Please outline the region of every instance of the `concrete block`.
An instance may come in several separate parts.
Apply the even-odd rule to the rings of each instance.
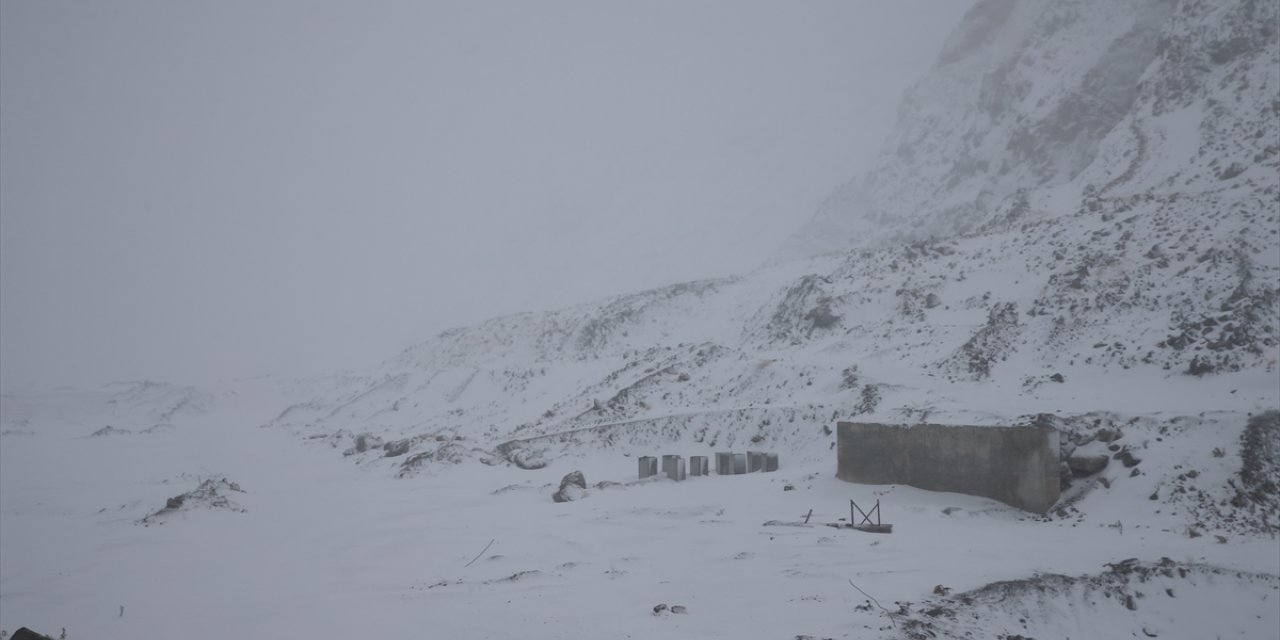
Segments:
[[[733,474],[733,454],[730,452],[718,452],[715,454],[716,464],[716,473],[719,475],[729,475]]]
[[[747,457],[747,472],[751,473],[764,470],[764,453],[757,451],[748,451],[746,455]]]
[[[778,470],[779,465],[778,454],[776,453],[765,453],[764,467],[763,471],[768,472],[774,472]]]
[[[680,456],[664,456],[664,463],[668,463],[668,458],[670,459],[669,464],[664,464],[664,470],[668,478],[677,481],[682,481],[686,479],[687,472],[685,460]]]
[[[638,477],[641,479],[656,475],[658,471],[658,459],[652,456],[644,456],[639,458],[638,464],[639,470]]]
[[[677,455],[663,455],[661,459],[661,472],[665,475],[669,475],[674,467],[677,460],[681,457]]]
[[[866,484],[906,484],[926,490],[955,492],[988,497],[1027,511],[1044,514],[1050,510],[1060,496],[1059,457],[1059,436],[1050,426],[1013,427],[928,425],[900,426],[871,423],[840,422],[837,426],[838,456],[837,477],[847,481]]]
[[[747,454],[733,454],[733,474],[743,474],[747,472]]]
[[[706,456],[691,456],[689,460],[689,475],[694,476],[704,476],[709,474],[708,459]]]

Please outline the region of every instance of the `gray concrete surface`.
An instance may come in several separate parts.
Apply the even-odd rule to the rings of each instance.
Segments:
[[[707,456],[691,456],[689,459],[689,475],[694,476],[705,476],[709,474],[708,460]]]
[[[730,452],[718,452],[715,454],[716,464],[716,473],[719,475],[731,475],[733,472],[733,454]]]
[[[930,425],[897,426],[874,423],[839,422],[837,426],[838,455],[837,477],[846,481],[865,484],[904,484],[928,490],[954,492],[987,497],[1033,513],[1047,513],[1060,496],[1058,434],[1050,427],[993,427]]]
[[[641,479],[656,475],[658,471],[658,459],[652,456],[644,456],[639,458],[638,465],[638,477]]]
[[[774,472],[778,470],[779,466],[779,461],[778,454],[774,453],[765,453],[764,470],[766,472]]]
[[[684,458],[680,456],[664,456],[664,470],[668,478],[677,481],[682,481],[686,479],[687,470]],[[670,465],[665,464],[668,458],[671,458]]]

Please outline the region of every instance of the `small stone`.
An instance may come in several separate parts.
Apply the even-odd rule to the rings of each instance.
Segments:
[[[667,610],[668,610],[668,605],[662,603],[653,607],[653,611],[654,615],[658,615]]]
[[[687,613],[687,608],[682,605],[674,605],[670,607],[670,611],[674,614],[683,614]]]

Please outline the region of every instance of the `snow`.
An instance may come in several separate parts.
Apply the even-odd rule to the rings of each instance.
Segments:
[[[168,432],[85,438],[112,406],[102,394],[76,393],[5,399],[5,422],[25,421],[35,435],[4,438],[0,454],[0,628],[27,627],[85,638],[186,637],[310,637],[373,634],[487,638],[640,637],[893,637],[894,625],[880,609],[858,610],[865,600],[849,580],[895,612],[894,601],[924,603],[938,584],[959,592],[1042,573],[1085,575],[1126,558],[1197,563],[1226,571],[1174,587],[1198,604],[1164,603],[1153,588],[1135,612],[1114,603],[1078,607],[1078,594],[1037,611],[1040,635],[1145,627],[1165,638],[1203,638],[1203,614],[1227,610],[1224,637],[1264,637],[1280,627],[1280,550],[1271,536],[1233,533],[1220,545],[1213,530],[1188,538],[1184,520],[1144,494],[1181,464],[1205,468],[1204,483],[1220,482],[1239,459],[1208,453],[1217,442],[1230,447],[1238,430],[1225,419],[1149,441],[1137,480],[1113,463],[1111,488],[1089,492],[1069,518],[1042,519],[982,498],[895,486],[861,486],[835,480],[833,454],[810,459],[785,450],[777,473],[635,481],[635,456],[624,451],[581,449],[536,471],[463,462],[415,479],[395,479],[386,463],[354,465],[321,439],[302,444],[285,429],[263,427],[285,399],[285,384],[225,389],[205,413],[184,419]],[[244,489],[233,498],[245,511],[194,508],[148,526],[138,521],[172,496],[194,489],[202,478],[226,478]],[[878,535],[824,527],[847,516],[849,499],[864,505],[879,500],[893,534]],[[557,504],[550,499],[564,473],[581,469],[591,488],[579,501]],[[124,425],[147,420],[159,407],[139,406],[112,416]],[[702,454],[693,442],[655,446],[648,453]],[[685,615],[652,612],[659,603],[688,607]],[[766,521],[798,523],[813,508],[811,526],[765,526]]]
[[[1280,260],[1276,120],[1269,116],[1280,49],[1240,3],[1137,6],[1090,0],[1018,4],[990,43],[948,62],[912,89],[878,170],[837,190],[804,238],[810,248],[835,241],[842,251],[769,264],[739,277],[670,286],[548,312],[516,314],[442,333],[364,371],[307,380],[263,378],[203,389],[148,382],[0,397],[0,630],[24,626],[86,638],[369,635],[488,638],[641,637],[881,638],[900,637],[1275,637],[1280,631],[1280,497],[1242,485],[1251,463],[1275,483],[1276,461],[1257,462],[1249,422],[1280,408]],[[984,425],[1053,424],[1064,451],[1114,456],[1098,475],[1074,478],[1051,514],[1037,517],[985,499],[897,486],[863,486],[835,480],[834,427],[837,420]],[[1101,118],[1069,145],[1042,139],[1025,164],[1004,152],[1008,142],[1049,126],[1127,51],[1121,37],[1164,20],[1163,39],[1142,70],[1131,106]],[[705,455],[749,448],[780,453],[780,471],[747,476],[636,480],[638,455]],[[828,528],[847,516],[849,500],[881,504],[891,535]],[[1253,42],[1263,43],[1219,64],[1192,64],[1225,42]],[[569,472],[582,470],[589,486],[561,504],[551,497]]]

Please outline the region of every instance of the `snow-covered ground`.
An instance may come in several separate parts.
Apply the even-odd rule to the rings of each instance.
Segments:
[[[858,486],[834,479],[834,455],[783,451],[778,473],[636,481],[636,450],[583,447],[536,470],[466,461],[411,478],[395,478],[396,458],[354,465],[326,438],[300,442],[289,430],[266,426],[296,389],[268,380],[207,394],[154,384],[145,403],[135,388],[4,397],[4,431],[0,456],[0,629],[27,627],[72,638],[346,637],[351,636],[525,638],[879,638],[928,631],[1060,637],[1265,638],[1280,632],[1280,545],[1272,535],[1206,524],[1190,537],[1190,503],[1147,497],[1154,487],[1170,495],[1175,476],[1195,468],[1204,492],[1218,492],[1240,467],[1239,414],[1227,414],[1193,428],[1132,426],[1125,438],[1146,442],[1139,476],[1114,463],[1086,496],[1054,517],[1040,518],[984,499],[896,486]],[[893,534],[879,535],[825,527],[847,517],[850,499],[865,505],[879,500]],[[225,504],[189,498],[174,511],[141,521],[207,479],[223,480]],[[563,474],[583,470],[590,487],[584,499],[559,505],[550,499]],[[1131,558],[1156,567],[1167,557],[1167,574],[1121,582],[1108,566]],[[712,448],[689,442],[648,453],[706,454]],[[173,414],[165,409],[193,397],[192,410]],[[685,613],[653,613],[658,604],[685,606]],[[996,581],[1029,581],[992,588],[965,595]],[[145,430],[166,412],[165,428]],[[812,508],[810,526],[796,526]],[[108,423],[118,431],[93,436]]]
[[[911,91],[875,171],[837,191],[797,243],[834,252],[779,261],[739,277],[674,285],[547,312],[516,314],[445,332],[365,371],[311,380],[257,379],[201,390],[149,382],[4,397],[0,409],[0,629],[28,626],[72,638],[361,636],[499,638],[960,638],[1278,638],[1280,628],[1280,171],[1275,99],[1280,58],[1273,8],[1249,0],[985,2],[969,13],[934,70]],[[1064,465],[1072,452],[1110,459],[1097,474],[1071,477],[1056,509],[1037,517],[981,498],[837,481],[833,430],[838,420],[985,425],[1044,424],[1060,429]],[[749,448],[779,452],[778,473],[637,482],[637,455],[701,455]],[[850,500],[881,505],[894,533],[878,535],[826,527],[846,516]],[[583,471],[589,487],[582,500],[555,504],[550,496],[571,471]]]

